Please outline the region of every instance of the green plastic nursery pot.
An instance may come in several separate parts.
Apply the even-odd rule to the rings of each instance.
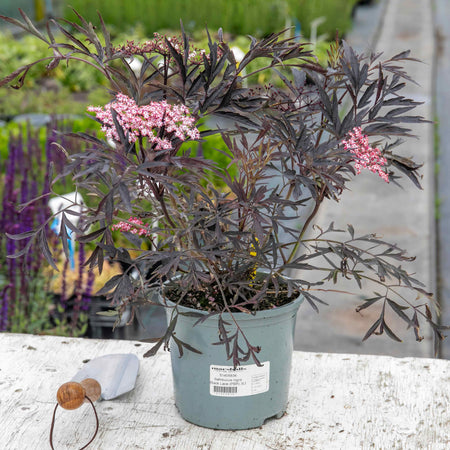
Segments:
[[[175,336],[203,353],[199,354],[184,349],[182,358],[177,345],[173,341],[170,348],[176,406],[184,419],[194,424],[209,428],[226,430],[247,429],[261,426],[269,418],[280,418],[287,409],[296,314],[304,297],[300,297],[287,305],[269,310],[260,311],[253,315],[242,313],[233,313],[234,317],[243,331],[250,344],[262,347],[258,357],[263,366],[259,368],[251,359],[234,369],[232,360],[227,360],[225,345],[212,345],[219,341],[218,328],[218,316],[212,316],[205,321],[194,326],[198,318],[178,314]],[[222,314],[227,329],[233,334],[236,329],[230,314]],[[178,306],[178,312],[203,312],[189,308]],[[240,337],[239,343],[245,351],[247,347]],[[171,307],[167,312],[168,320],[173,312]]]

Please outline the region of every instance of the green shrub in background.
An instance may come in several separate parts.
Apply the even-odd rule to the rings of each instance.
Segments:
[[[185,29],[191,32],[205,29],[205,24],[212,32],[220,27],[226,32],[237,35],[250,35],[260,37],[281,29],[290,23],[300,22],[303,36],[308,39],[310,35],[310,22],[318,17],[325,16],[326,20],[319,29],[319,34],[327,34],[331,39],[338,28],[341,34],[347,32],[351,23],[351,11],[358,0],[135,0],[131,1],[125,0],[71,0],[70,6],[83,13],[83,16],[93,22],[98,22],[97,11],[100,11],[106,23],[113,25],[119,30],[126,31],[137,24],[141,24],[147,35],[156,31],[169,29],[178,31],[180,18],[182,19]],[[74,20],[75,16],[67,5],[63,12],[67,19]]]
[[[317,31],[319,35],[325,35],[327,40],[332,40],[338,29],[340,37],[350,30],[352,23],[352,10],[359,0],[288,0],[289,4],[290,14],[300,22],[302,36],[308,39],[311,35],[311,23],[316,19],[323,17],[324,21],[319,26]]]
[[[31,69],[26,81],[26,85],[31,87],[37,84],[42,84],[51,79],[53,80],[51,89],[55,90],[61,87],[66,87],[72,92],[80,92],[87,91],[105,83],[96,70],[90,67],[86,67],[81,70],[78,65],[72,64],[64,68],[58,67],[50,72],[46,73],[45,66],[50,61],[46,60]],[[48,57],[48,50],[46,44],[36,39],[32,36],[26,36],[19,38],[15,38],[11,35],[5,32],[0,34],[0,61],[2,61],[0,68],[0,77],[4,76],[14,70],[18,64],[24,65],[36,60],[36,59]]]
[[[11,88],[0,88],[0,120],[8,120],[17,115],[29,113],[38,113],[45,114],[50,110],[56,114],[85,114],[87,105],[99,105],[106,104],[111,98],[106,86],[99,87],[97,82],[98,72],[85,65],[71,63],[69,68],[64,71],[59,67],[50,72],[46,71],[45,64],[38,68],[32,68],[32,77],[28,77],[23,88],[11,95]],[[0,66],[0,77],[12,69],[13,61],[19,61],[23,64],[44,56],[45,45],[30,45],[29,38],[21,39],[16,39],[9,35],[0,33],[0,61],[6,62]],[[137,26],[131,34],[126,33],[116,34],[114,41],[118,45],[129,40],[144,41],[150,38],[144,34],[143,28]],[[248,85],[261,85],[280,82],[279,77],[270,77],[270,72],[258,73],[248,79]],[[241,48],[244,52],[249,50],[250,40],[247,36],[238,36],[229,44]],[[323,61],[326,61],[326,52],[330,45],[326,42],[317,42],[316,52],[319,57],[323,55]],[[199,48],[207,48],[207,41],[206,34],[198,32],[197,36],[198,40],[192,44]],[[247,69],[248,73],[259,70],[258,63],[251,63]],[[173,34],[177,34],[178,30],[173,30]]]
[[[220,134],[213,134],[205,137],[201,142],[190,141],[183,144],[180,149],[180,154],[189,149],[194,156],[202,156],[207,159],[214,161],[220,167],[227,168],[229,175],[234,176],[237,172],[237,167],[232,161],[232,157]],[[210,171],[210,180],[217,189],[224,189],[226,186],[221,178]],[[202,131],[208,129],[208,127],[203,125],[198,128]]]
[[[86,102],[103,103],[107,102],[109,97],[105,88],[98,87],[105,83],[94,68],[77,64],[72,64],[68,67],[63,68],[59,67],[51,71],[46,71],[46,61],[30,69],[30,73],[25,82],[24,88],[11,96],[10,88],[0,88],[0,119],[8,119],[16,115],[27,113],[46,113],[50,110],[57,114],[83,114],[86,109]],[[16,38],[7,33],[0,33],[0,78],[13,70],[17,64],[26,64],[37,59],[48,56],[47,45],[31,36]],[[90,92],[77,100],[75,94]]]
[[[11,137],[24,136],[24,140],[27,135],[26,131],[28,127],[26,122],[20,123],[11,121],[0,127],[0,173],[4,173],[5,169],[4,163],[8,158],[8,148]],[[59,118],[58,123],[58,130],[68,132],[68,131],[77,132],[88,130],[95,132],[100,132],[100,124],[88,116],[82,117],[84,116],[74,117],[76,116],[68,118]],[[34,138],[42,150],[42,158],[45,158],[45,148],[48,133],[47,126],[43,126],[41,127],[33,127]],[[72,189],[72,186],[68,187],[64,187],[64,189]],[[0,196],[2,192],[2,186],[0,186]]]
[[[220,27],[236,36],[229,44],[247,51],[250,44],[247,35],[259,36],[284,27],[289,23],[293,25],[300,21],[302,33],[308,41],[311,32],[310,22],[318,17],[327,17],[318,29],[317,34],[333,38],[337,27],[342,35],[351,25],[351,11],[357,0],[278,0],[274,1],[236,0],[136,0],[130,3],[123,0],[73,0],[72,5],[81,11],[95,24],[99,23],[97,10],[101,11],[106,22],[113,23],[113,41],[118,45],[129,40],[143,41],[153,37],[153,32],[171,28],[170,34],[178,34],[180,29],[179,17],[183,19],[185,28],[194,30],[195,47],[207,48],[205,29],[206,23],[213,34]],[[45,69],[45,61],[39,66],[32,68],[26,80],[25,88],[11,96],[9,89],[0,89],[0,120],[7,120],[17,115],[27,113],[45,113],[50,109],[57,114],[84,114],[87,104],[106,104],[110,98],[105,86],[98,88],[104,81],[96,70],[86,65],[70,64],[68,68],[58,67],[48,73]],[[47,56],[46,44],[29,36],[17,39],[5,32],[0,34],[0,78],[13,71],[16,66]],[[250,85],[272,83],[274,79],[267,73],[258,73],[247,81]],[[327,43],[317,42],[316,53],[326,59]],[[68,18],[73,18],[74,12],[66,5],[59,4],[59,9],[63,9]],[[246,69],[251,73],[259,68],[251,65]],[[149,10],[148,14],[141,13]]]
[[[97,11],[100,11],[106,23],[114,25],[118,29],[124,31],[139,23],[143,26],[146,33],[150,35],[156,31],[170,29],[179,29],[182,18],[184,27],[191,32],[197,30],[203,30],[206,24],[212,30],[222,27],[225,31],[235,34],[248,34],[263,35],[271,32],[274,28],[279,29],[283,27],[285,22],[287,4],[285,0],[238,0],[135,0],[131,2],[126,0],[98,0],[94,2],[90,0],[74,0],[69,5],[76,10],[82,12],[84,17],[93,22],[98,20]],[[69,6],[65,7],[64,14],[69,20],[73,20],[75,17]]]
[[[80,115],[85,113],[87,104],[103,104],[108,102],[110,97],[107,93],[105,89],[100,89],[87,93],[83,97],[78,99],[74,97],[68,88],[61,88],[57,90],[48,90],[39,86],[37,87],[22,88],[23,92],[18,91],[14,97],[8,89],[0,89],[0,120],[9,120],[15,116],[23,114],[34,113],[46,114],[49,110],[57,114],[76,114]]]

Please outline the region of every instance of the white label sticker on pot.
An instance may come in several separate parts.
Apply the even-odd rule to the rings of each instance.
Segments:
[[[267,392],[270,384],[270,361],[262,362],[263,366],[259,367],[255,364],[251,365],[239,366],[234,369],[233,366],[226,366],[210,365],[210,394],[214,396],[234,397],[249,396]]]

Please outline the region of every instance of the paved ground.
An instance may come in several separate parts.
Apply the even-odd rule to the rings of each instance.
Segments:
[[[417,257],[411,268],[430,290],[436,291],[434,199],[433,125],[422,125],[412,127],[419,139],[409,139],[400,147],[405,156],[413,156],[416,161],[424,162],[422,185],[424,189],[420,191],[405,179],[402,189],[384,183],[372,173],[361,174],[350,186],[351,190],[344,194],[339,204],[329,203],[315,222],[326,227],[332,220],[338,228],[346,229],[348,223],[352,223],[359,234],[376,233],[383,236],[386,241],[395,243]],[[428,119],[433,119],[432,101],[434,81],[434,38],[432,3],[421,0],[380,0],[376,5],[358,8],[353,31],[346,39],[361,51],[367,49],[381,51],[387,58],[410,48],[414,57],[422,60],[424,64],[414,63],[408,65],[408,71],[420,86],[410,85],[406,94],[424,103],[419,112]],[[324,306],[318,316],[306,303],[299,310],[296,333],[296,350],[348,353],[382,354],[396,356],[432,356],[432,341],[429,335],[421,344],[416,343],[412,332],[394,317],[389,318],[392,327],[397,329],[404,342],[397,343],[385,336],[375,336],[363,343],[361,339],[374,321],[378,318],[379,310],[370,308],[360,313],[355,313],[355,306],[361,302],[362,294],[352,297],[345,294],[327,293],[326,298],[330,306]],[[345,285],[338,288],[359,292],[352,286]],[[372,290],[361,293],[371,297]]]

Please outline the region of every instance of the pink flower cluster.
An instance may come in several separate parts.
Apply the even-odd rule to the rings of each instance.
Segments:
[[[358,175],[362,169],[366,168],[373,172],[378,174],[384,181],[389,182],[389,176],[381,167],[387,164],[386,158],[382,156],[381,152],[378,148],[374,148],[369,145],[368,136],[363,134],[361,127],[356,127],[348,133],[349,138],[342,141],[344,148],[354,154],[355,166]]]
[[[137,234],[140,236],[150,236],[151,234],[148,230],[141,228],[135,227],[131,224],[135,224],[141,226],[145,225],[144,224],[143,221],[139,219],[134,217],[130,217],[127,222],[122,221],[112,226],[112,230],[117,230],[123,232],[128,232],[133,234]],[[127,223],[130,222],[132,223]]]
[[[134,142],[140,137],[147,137],[150,143],[154,144],[156,150],[171,149],[172,147],[171,139],[175,137],[181,140],[192,139],[197,139],[201,136],[195,125],[195,118],[190,116],[188,107],[181,105],[170,105],[166,101],[154,102],[139,107],[133,99],[123,94],[119,93],[114,101],[103,107],[88,106],[88,111],[95,113],[97,118],[103,123],[102,129],[109,139],[120,140],[113,120],[112,109],[116,110],[118,123],[123,128],[125,135],[128,133],[128,139],[130,143]]]
[[[147,53],[153,53],[153,52],[169,56],[170,52],[167,45],[165,41],[165,36],[158,33],[154,33],[154,39],[143,42],[144,43],[127,40],[126,44],[115,48],[114,50],[117,52],[121,52],[126,55],[130,56],[133,55],[143,55]],[[176,37],[170,38],[169,36],[168,41],[178,50],[182,45],[182,39]]]
[[[173,58],[165,41],[166,36],[154,32],[154,39],[143,42],[136,42],[133,40],[127,40],[126,44],[114,48],[114,52],[119,52],[125,55],[130,56],[139,55],[143,56],[148,54],[155,53],[171,58]],[[193,63],[201,63],[204,55],[207,56],[205,50],[190,46],[191,51],[188,56],[189,61]],[[178,37],[167,37],[167,39],[171,44],[175,50],[181,54],[184,52],[184,46],[182,36]],[[223,53],[220,48],[218,49],[219,57]]]

